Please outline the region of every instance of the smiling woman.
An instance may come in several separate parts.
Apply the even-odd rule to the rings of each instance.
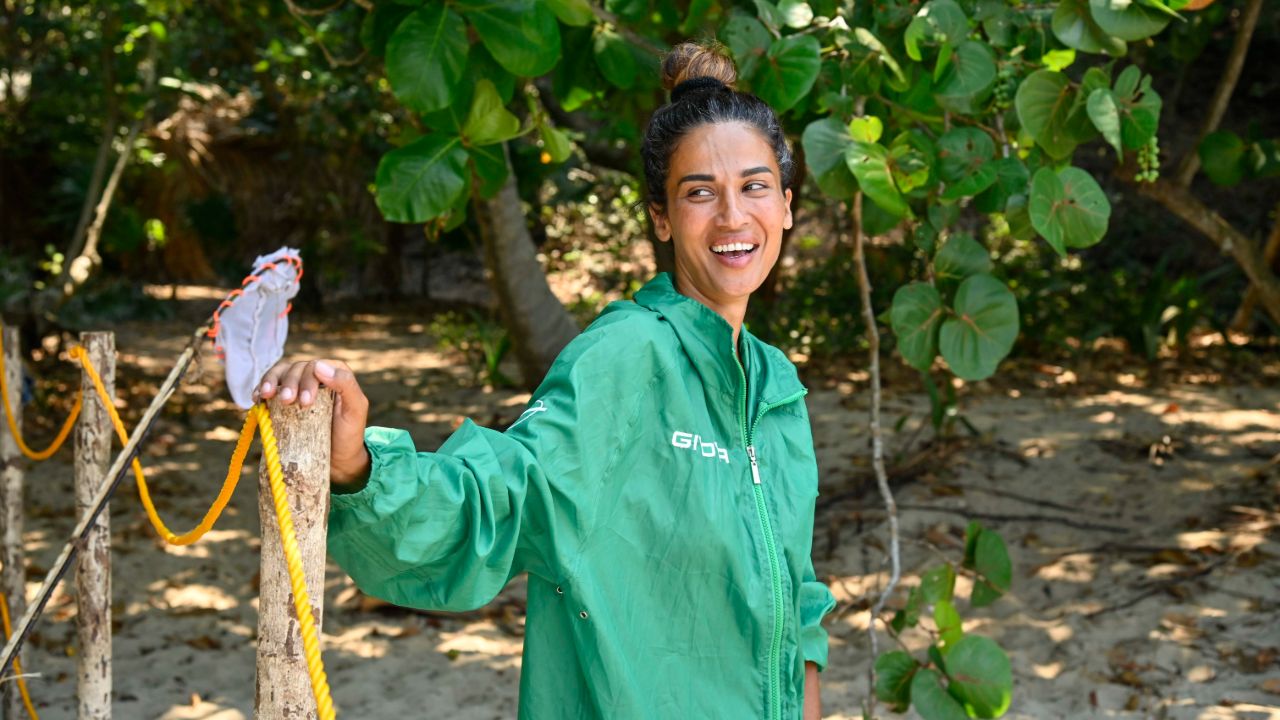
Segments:
[[[365,592],[398,604],[435,610],[466,610],[490,602],[513,575],[528,572],[528,607],[521,673],[520,718],[820,718],[818,673],[827,663],[828,637],[820,622],[836,601],[817,579],[810,556],[818,478],[804,388],[787,356],[752,335],[741,322],[749,299],[778,260],[782,230],[790,226],[791,155],[773,111],[756,97],[733,90],[734,66],[715,49],[683,44],[663,64],[672,101],[654,114],[643,149],[650,188],[649,209],[659,237],[676,245],[675,274],[659,274],[629,301],[614,303],[562,352],[520,418],[502,433],[467,422],[436,452],[418,452],[406,430],[366,427],[369,404],[349,368],[334,361],[280,363],[263,378],[260,395],[310,405],[320,383],[338,392],[332,437],[330,553]]]

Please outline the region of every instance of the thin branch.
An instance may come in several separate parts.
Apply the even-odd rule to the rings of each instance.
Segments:
[[[1209,105],[1209,110],[1196,140],[1186,152],[1173,180],[1179,188],[1189,188],[1200,165],[1198,148],[1205,137],[1217,129],[1227,109],[1240,75],[1249,46],[1261,12],[1262,0],[1247,0],[1238,31],[1219,84]]]
[[[323,15],[340,7],[346,0],[341,0],[322,10],[311,10],[297,6],[292,0],[284,0],[290,13],[305,29],[306,34],[315,42],[322,52],[331,68],[347,67],[355,65],[362,61],[367,53],[367,49],[363,49],[355,56],[351,58],[337,58],[332,54],[316,29],[306,21],[305,16],[310,15]]]
[[[862,214],[863,193],[859,190],[853,198],[853,213],[854,257],[857,270],[857,278],[869,346],[870,382],[872,393],[870,429],[872,442],[872,461],[878,486],[883,499],[889,523],[890,539],[891,577],[871,611],[868,628],[871,650],[871,661],[868,667],[868,696],[866,707],[868,717],[874,718],[875,660],[878,654],[876,623],[887,601],[900,580],[901,568],[897,506],[890,488],[884,462],[884,446],[881,428],[881,387],[879,357],[880,345],[878,327],[871,299],[871,287],[866,264]]]
[[[331,4],[322,8],[306,8],[298,5],[291,0],[285,0],[290,9],[291,13],[296,16],[300,15],[311,16],[323,16],[335,11],[342,7],[346,2],[346,0],[336,0]]]
[[[620,22],[616,15],[595,4],[590,4],[591,10],[598,20],[613,25],[616,31],[632,43],[654,55],[659,57],[666,54],[667,50],[654,44],[628,27],[625,23]]]

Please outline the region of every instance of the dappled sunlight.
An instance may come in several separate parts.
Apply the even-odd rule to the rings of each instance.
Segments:
[[[156,720],[247,720],[247,716],[237,709],[229,708],[217,703],[203,700],[195,696],[192,704],[185,706],[176,706],[159,716]]]
[[[240,604],[240,600],[228,594],[224,589],[208,585],[188,584],[178,587],[166,588],[155,602],[158,607],[177,614],[192,614],[221,611],[235,608]]]

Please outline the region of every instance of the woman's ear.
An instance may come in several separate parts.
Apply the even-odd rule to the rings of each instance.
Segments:
[[[648,207],[650,216],[654,227],[655,233],[659,240],[663,242],[669,241],[672,237],[669,219],[664,208],[655,203],[650,202]]]
[[[784,194],[786,210],[783,222],[783,229],[791,229],[793,225],[793,214],[791,208],[792,194],[792,190],[789,188],[785,190]]]

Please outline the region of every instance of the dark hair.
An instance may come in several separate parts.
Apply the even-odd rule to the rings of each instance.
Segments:
[[[650,203],[666,207],[666,183],[673,151],[686,134],[699,126],[723,122],[740,122],[758,130],[774,151],[784,189],[792,184],[794,161],[776,114],[766,103],[754,95],[734,90],[737,77],[736,68],[721,46],[683,43],[674,48],[664,59],[661,70],[663,87],[669,91],[688,81],[710,78],[719,82],[695,82],[680,88],[669,103],[659,108],[651,118],[643,140],[642,155]]]

